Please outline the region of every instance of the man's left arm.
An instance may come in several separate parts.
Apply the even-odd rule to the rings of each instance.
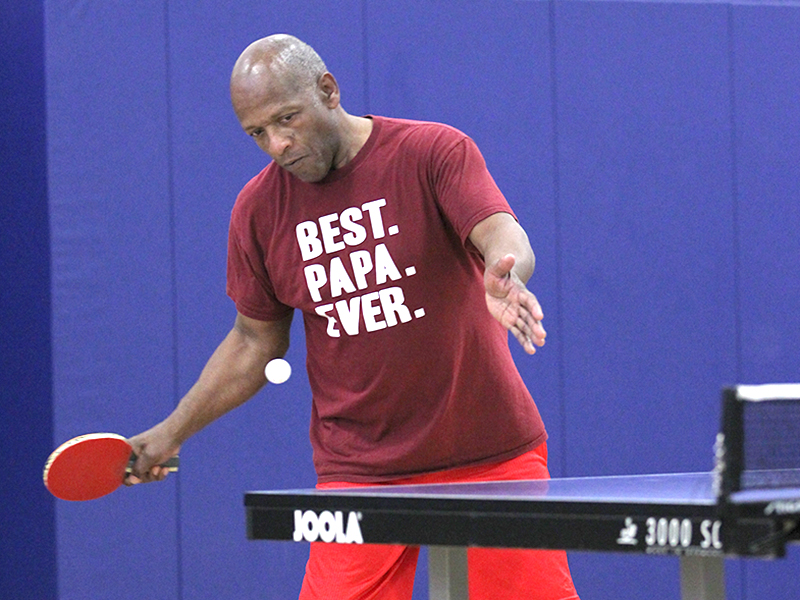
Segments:
[[[535,353],[535,346],[544,346],[546,333],[542,325],[543,313],[540,305],[534,294],[527,289],[526,284],[534,270],[535,258],[526,233],[510,213],[498,212],[484,219],[474,226],[468,237],[484,258],[485,265],[484,282],[487,306],[490,312],[504,327],[510,331],[529,354]]]

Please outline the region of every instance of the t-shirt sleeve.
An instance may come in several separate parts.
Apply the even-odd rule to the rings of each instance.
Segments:
[[[440,208],[461,239],[465,243],[474,226],[482,220],[495,213],[504,212],[515,215],[487,168],[485,161],[476,144],[471,138],[462,134],[459,139],[446,145],[435,143],[432,158],[434,187]]]
[[[264,321],[278,320],[289,314],[293,309],[279,301],[276,296],[262,257],[254,240],[240,232],[236,219],[232,218],[229,232],[227,266],[227,294],[231,297],[240,313],[248,317]]]

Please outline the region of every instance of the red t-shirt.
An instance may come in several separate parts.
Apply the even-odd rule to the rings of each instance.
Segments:
[[[487,311],[483,286],[483,260],[466,239],[474,225],[494,212],[512,212],[487,170],[483,158],[471,138],[446,125],[373,117],[372,135],[353,160],[318,183],[304,183],[272,162],[243,188],[233,208],[229,239],[228,292],[242,315],[261,320],[277,320],[296,308],[304,314],[308,372],[313,398],[310,434],[318,481],[381,481],[415,474],[513,458],[539,445],[547,438],[540,415],[515,366],[508,347],[508,334]]]

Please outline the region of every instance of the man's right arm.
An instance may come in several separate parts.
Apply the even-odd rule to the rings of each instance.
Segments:
[[[179,403],[173,412],[161,423],[129,440],[139,458],[127,483],[147,482],[163,479],[168,472],[156,466],[177,453],[183,443],[190,437],[221,416],[244,403],[262,388],[266,381],[263,368],[271,359],[284,356],[289,347],[290,331],[293,313],[278,321],[259,321],[238,313],[233,327],[211,356],[197,381]]]

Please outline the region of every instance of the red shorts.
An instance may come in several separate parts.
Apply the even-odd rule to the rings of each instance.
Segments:
[[[419,548],[389,545],[356,545],[312,543],[299,600],[411,600]],[[566,553],[562,551],[522,550],[470,548],[468,552],[469,596],[471,600],[578,600],[568,567]],[[386,485],[419,484],[536,479],[549,479],[546,443],[517,458],[497,464],[461,468],[396,480]],[[337,482],[318,484],[319,489],[358,487],[377,484],[358,484]]]

